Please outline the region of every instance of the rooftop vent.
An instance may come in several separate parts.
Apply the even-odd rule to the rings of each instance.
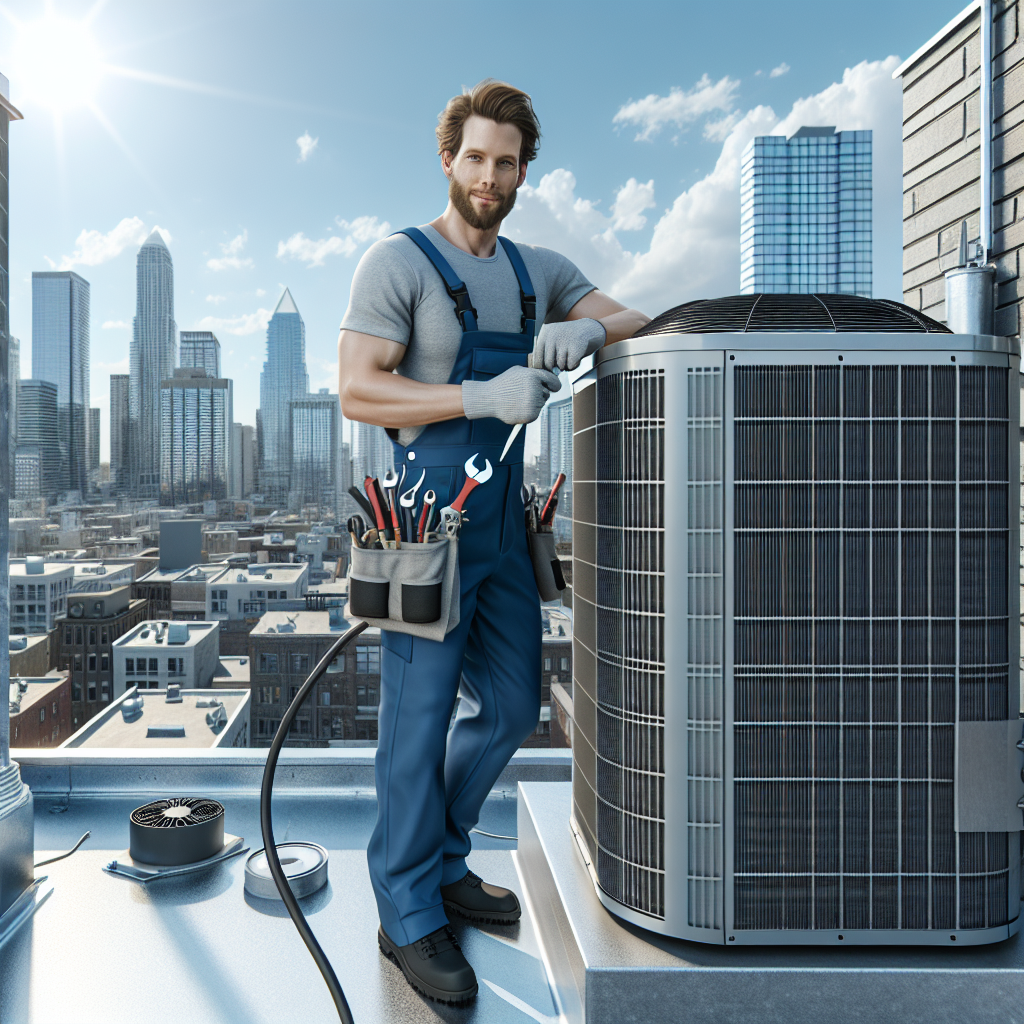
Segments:
[[[27,637],[23,636],[11,636],[9,639],[9,651],[22,650],[27,647]]]
[[[127,697],[121,704],[121,710],[124,721],[129,722],[134,721],[142,712],[144,701],[143,696],[136,691],[132,695]]]
[[[185,726],[182,724],[155,724],[147,727],[147,738],[185,738]]]
[[[206,723],[212,730],[216,731],[226,725],[228,719],[226,711],[222,703],[218,703],[206,716]]]
[[[165,699],[165,703],[182,703],[182,699],[180,689],[180,684],[169,683],[167,687]]]
[[[168,625],[167,642],[170,644],[184,644],[188,643],[189,637],[189,629],[187,623],[181,622],[173,622]]]
[[[25,560],[25,570],[26,574],[43,574],[46,570],[43,556],[27,556]]]
[[[130,843],[129,852],[132,859],[147,864],[167,866],[181,865],[204,860],[220,852],[224,845],[224,807],[218,801],[196,797],[176,797],[154,801],[133,810],[130,816]]]
[[[764,294],[731,296],[685,303],[662,313],[633,337],[682,333],[724,333],[797,332],[951,333],[944,325],[904,304],[892,300],[870,299],[852,295],[816,294]]]

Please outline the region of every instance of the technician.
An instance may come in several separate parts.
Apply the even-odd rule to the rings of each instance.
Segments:
[[[513,425],[533,422],[560,382],[553,369],[571,370],[600,346],[629,337],[650,319],[599,292],[568,259],[548,249],[498,238],[537,150],[540,130],[529,95],[505,83],[486,80],[448,102],[436,129],[441,166],[448,181],[449,204],[436,220],[376,242],[363,256],[356,271],[339,341],[339,389],[343,411],[350,419],[387,428],[395,443],[395,468],[411,482],[427,471],[419,493],[434,489],[439,509],[454,500],[465,479],[464,463],[476,453],[479,468],[489,459],[494,475],[470,493],[459,541],[462,619],[442,642],[383,630],[376,782],[379,810],[367,856],[380,917],[379,948],[398,963],[411,986],[435,1000],[464,1004],[476,995],[477,980],[448,922],[446,910],[478,922],[512,923],[520,918],[519,902],[511,891],[482,881],[465,863],[482,804],[514,751],[536,727],[540,705],[541,629],[539,598],[527,547],[522,500],[523,430],[503,462],[500,457]],[[463,698],[450,732],[451,712],[458,694]]]

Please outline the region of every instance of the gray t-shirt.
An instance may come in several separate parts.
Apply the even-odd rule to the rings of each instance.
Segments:
[[[396,373],[425,383],[444,384],[449,380],[463,333],[441,276],[414,242],[405,235],[393,235],[374,243],[361,258],[353,278],[350,301],[340,328],[392,340],[408,347]],[[491,258],[477,258],[451,244],[429,225],[419,226],[466,285],[482,331],[521,332],[522,309],[516,275],[500,242]],[[549,249],[516,242],[535,289],[537,325],[564,320],[572,306],[595,288],[569,259]],[[408,446],[424,427],[409,427],[399,431],[399,442]]]

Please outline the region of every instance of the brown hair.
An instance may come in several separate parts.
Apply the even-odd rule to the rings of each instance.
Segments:
[[[438,117],[436,132],[439,154],[449,150],[454,157],[461,148],[464,124],[470,116],[477,115],[502,124],[512,124],[521,131],[520,164],[530,162],[536,158],[540,134],[540,126],[528,94],[506,83],[491,79],[485,79],[472,88],[451,99]]]

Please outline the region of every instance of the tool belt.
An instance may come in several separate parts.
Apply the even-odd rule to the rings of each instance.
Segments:
[[[556,550],[553,532],[537,531],[527,528],[527,542],[538,591],[542,601],[549,601],[557,599],[566,586]]]
[[[348,617],[362,620],[381,629],[410,634],[440,642],[460,622],[460,591],[457,538],[444,536],[427,543],[403,542],[400,548],[364,548],[353,546],[348,582],[349,594]]]

